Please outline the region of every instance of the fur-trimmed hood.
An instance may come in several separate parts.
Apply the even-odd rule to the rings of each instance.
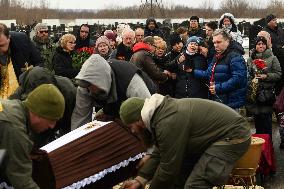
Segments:
[[[218,21],[218,27],[219,29],[223,28],[223,22],[224,18],[229,18],[229,21],[230,19],[232,25],[232,29],[230,29],[234,32],[238,31],[237,30],[237,26],[235,18],[233,15],[234,14],[228,13],[224,13],[220,18]]]

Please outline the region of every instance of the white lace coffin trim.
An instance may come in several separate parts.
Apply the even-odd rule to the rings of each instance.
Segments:
[[[101,179],[107,175],[109,173],[115,172],[117,170],[123,167],[124,167],[128,166],[130,162],[133,162],[142,158],[146,153],[141,153],[132,158],[131,156],[128,160],[125,160],[116,165],[113,165],[113,166],[102,171],[94,175],[77,182],[72,184],[72,185],[62,188],[65,189],[80,189],[81,187],[85,187],[85,186],[95,182]]]
[[[114,172],[123,167],[127,167],[131,161],[132,162],[133,162],[142,158],[146,153],[141,153],[132,158],[131,156],[128,160],[125,160],[116,165],[115,165],[100,172],[96,174],[82,180],[72,184],[72,185],[62,188],[64,189],[79,189],[97,181],[101,179],[107,175],[108,174]],[[13,187],[9,186],[4,182],[3,182],[1,183],[0,184],[0,189],[14,189]]]

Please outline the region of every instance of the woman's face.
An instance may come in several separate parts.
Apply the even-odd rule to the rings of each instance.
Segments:
[[[75,45],[76,45],[75,40],[71,40],[67,42],[66,45],[65,50],[68,52],[72,51],[73,49],[74,51]]]
[[[99,54],[104,55],[105,55],[109,52],[109,48],[107,44],[103,43],[100,43],[98,46],[98,50]]]
[[[223,23],[223,25],[227,27],[231,25],[231,22],[229,18],[224,18]]]
[[[261,53],[265,51],[267,47],[266,44],[261,41],[259,41],[256,45],[256,51]]]
[[[161,45],[157,45],[156,47],[155,54],[157,57],[161,57],[165,55],[166,51],[165,47]]]

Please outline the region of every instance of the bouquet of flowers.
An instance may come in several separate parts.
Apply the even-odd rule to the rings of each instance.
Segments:
[[[252,61],[253,65],[255,69],[257,75],[258,74],[267,73],[267,69],[266,62],[264,60],[260,59],[256,59]]]
[[[80,48],[74,51],[74,53],[72,55],[72,64],[74,68],[76,68],[80,69],[84,63],[94,52],[93,48],[87,47],[82,47],[84,48]]]
[[[252,65],[254,69],[255,75],[255,76],[252,80],[249,86],[248,85],[249,89],[250,92],[248,93],[249,97],[248,100],[253,101],[251,102],[256,102],[257,95],[259,86],[259,82],[258,75],[261,74],[265,74],[267,73],[267,69],[266,62],[264,60],[260,59],[256,59],[252,61]]]

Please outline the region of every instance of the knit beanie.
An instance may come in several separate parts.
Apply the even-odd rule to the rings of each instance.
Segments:
[[[96,41],[95,49],[96,48],[98,48],[98,45],[101,43],[105,43],[110,49],[110,44],[109,39],[105,36],[100,36]]]
[[[130,98],[123,102],[121,105],[119,114],[122,121],[125,125],[128,125],[137,121],[141,118],[141,111],[143,107],[145,100],[141,98],[135,97],[131,98]]]
[[[199,22],[199,17],[197,16],[192,16],[190,17],[190,21],[193,20],[197,20],[198,24]]]
[[[186,47],[190,44],[188,43],[194,42],[198,44],[198,46],[202,45],[203,41],[203,38],[201,37],[193,36],[191,37],[187,40]]]
[[[267,46],[267,41],[265,37],[261,36],[257,36],[255,39],[255,47],[257,43],[261,41],[262,42]]]
[[[36,33],[41,30],[48,30],[48,27],[46,23],[38,23],[34,28],[34,29]]]
[[[175,33],[171,35],[170,38],[170,43],[171,47],[178,43],[182,42],[182,38],[179,36],[181,35],[179,35]]]
[[[269,14],[268,16],[267,14],[266,21],[268,23],[272,20],[276,18],[276,16],[272,14]]]
[[[113,33],[105,33],[107,34],[103,34],[110,40],[116,41],[116,35]]]
[[[52,84],[42,84],[36,88],[28,95],[27,99],[23,102],[28,109],[32,112],[41,117],[51,120],[58,120],[63,117],[64,112],[65,108],[65,101],[63,96],[57,87]]]
[[[112,33],[114,32],[112,30],[105,30],[103,34],[105,36],[107,35],[105,34]]]

